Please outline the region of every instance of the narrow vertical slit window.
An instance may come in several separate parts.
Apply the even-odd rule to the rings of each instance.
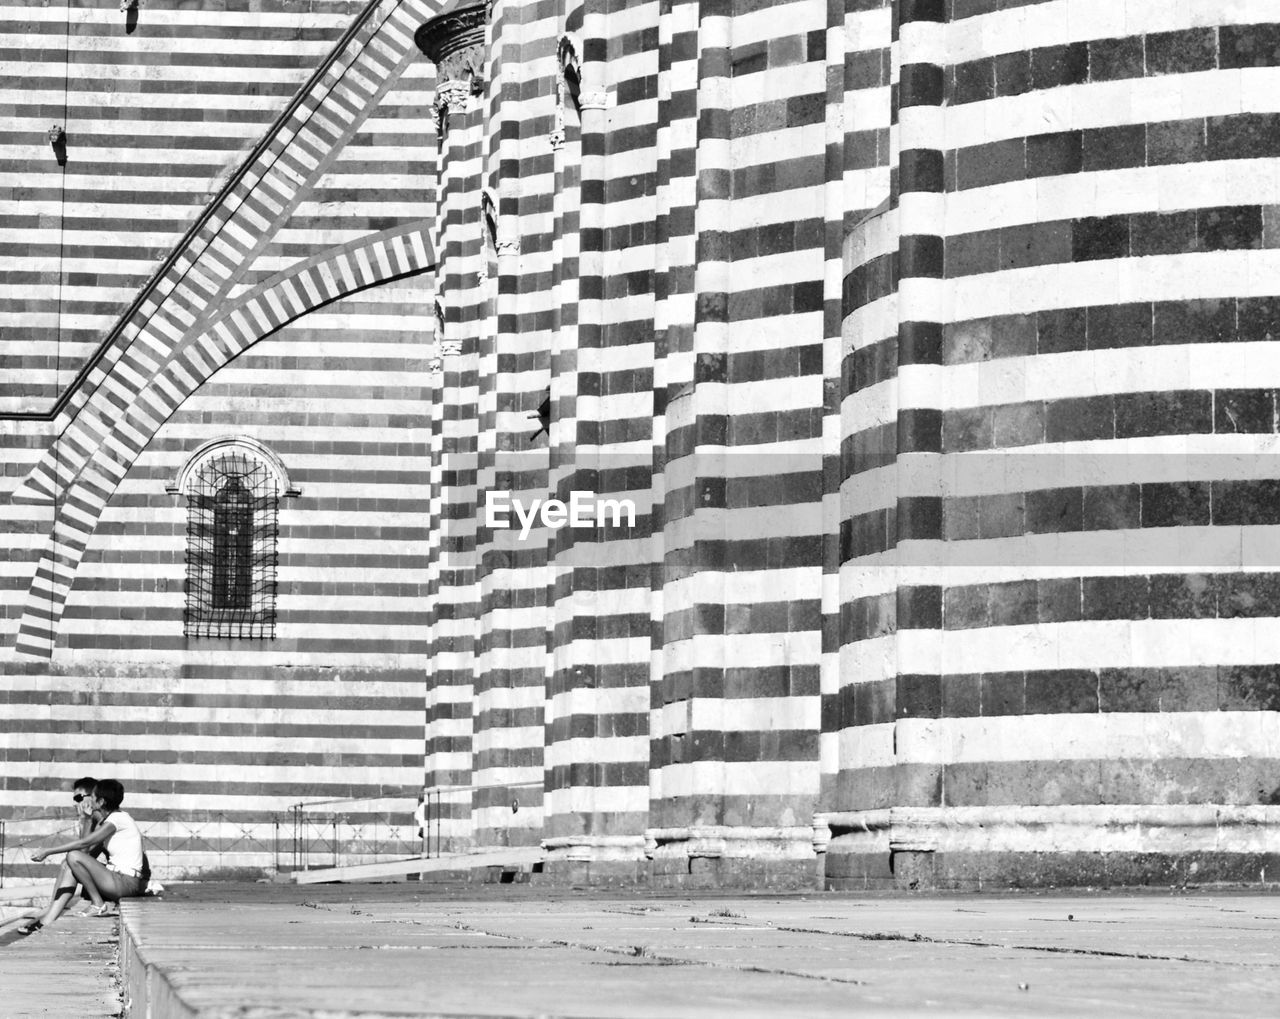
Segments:
[[[212,604],[215,609],[252,609],[253,571],[253,523],[254,515],[253,498],[245,489],[240,475],[232,475],[214,499],[214,531]]]

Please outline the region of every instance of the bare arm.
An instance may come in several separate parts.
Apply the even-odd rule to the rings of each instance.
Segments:
[[[114,824],[106,822],[86,835],[72,842],[42,850],[33,853],[31,859],[35,862],[41,862],[49,856],[81,849],[87,849],[105,843],[115,831]]]

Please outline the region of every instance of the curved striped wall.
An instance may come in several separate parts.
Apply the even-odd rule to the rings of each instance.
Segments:
[[[898,96],[890,142],[893,189],[886,208],[852,227],[845,243],[842,447],[841,683],[828,881],[848,886],[891,878],[900,884],[1266,880],[1275,805],[1276,602],[1274,410],[1277,329],[1274,140],[1279,31],[1265,5],[1102,5],[1059,0],[1031,5],[902,3],[890,52]]]

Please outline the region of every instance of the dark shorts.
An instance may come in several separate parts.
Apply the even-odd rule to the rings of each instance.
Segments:
[[[136,876],[129,876],[119,872],[113,871],[120,898],[136,897],[144,895],[147,883],[146,878],[140,875]]]

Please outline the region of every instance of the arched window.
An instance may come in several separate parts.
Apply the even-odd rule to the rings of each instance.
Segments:
[[[281,495],[296,495],[279,460],[261,444],[245,438],[227,438],[204,445],[191,458],[170,490],[187,497],[186,600],[183,632],[189,637],[271,638],[275,635],[278,506]]]

